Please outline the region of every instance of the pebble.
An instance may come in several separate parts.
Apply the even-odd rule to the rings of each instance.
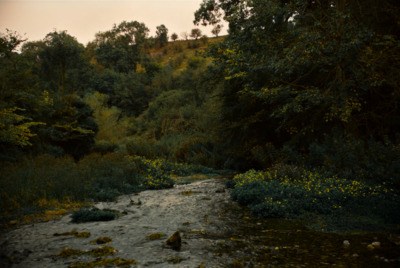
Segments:
[[[349,247],[350,246],[350,242],[348,240],[344,240],[343,243],[344,248],[345,247]]]

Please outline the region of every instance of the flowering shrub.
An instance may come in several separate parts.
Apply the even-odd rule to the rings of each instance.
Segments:
[[[371,185],[361,181],[342,179],[334,176],[326,177],[320,174],[316,171],[309,171],[303,170],[298,177],[291,177],[277,170],[261,171],[251,170],[245,173],[236,175],[233,180],[234,188],[232,192],[232,198],[237,201],[242,205],[249,205],[253,213],[259,216],[266,217],[283,217],[294,218],[312,213],[322,214],[326,215],[346,211],[354,211],[361,207],[368,208],[369,213],[385,217],[385,221],[389,218],[396,221],[400,220],[395,211],[400,207],[399,194],[389,185],[385,183],[378,185]]]

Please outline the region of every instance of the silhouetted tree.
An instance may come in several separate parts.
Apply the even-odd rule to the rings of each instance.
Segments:
[[[191,37],[195,39],[196,40],[203,35],[202,34],[202,33],[200,29],[196,28],[194,29],[192,29],[190,36]]]
[[[178,39],[178,35],[175,33],[174,32],[171,36],[171,38],[174,42]]]

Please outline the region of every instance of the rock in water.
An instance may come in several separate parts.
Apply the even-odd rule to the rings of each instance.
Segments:
[[[172,235],[170,236],[166,242],[166,244],[172,248],[172,249],[176,250],[180,250],[181,246],[181,238],[180,233],[181,232],[177,231]]]

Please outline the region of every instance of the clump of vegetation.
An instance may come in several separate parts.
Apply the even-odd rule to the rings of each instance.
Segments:
[[[87,263],[85,262],[79,262],[73,263],[68,266],[70,268],[85,268],[104,267],[116,266],[119,267],[131,267],[132,265],[136,265],[137,263],[135,260],[131,259],[126,259],[118,257],[114,258],[98,258],[92,261]]]
[[[89,208],[85,208],[73,212],[71,216],[72,220],[72,222],[77,223],[89,222],[94,221],[108,221],[113,220],[117,217],[119,213],[115,211],[107,210],[102,210],[95,208],[87,209]]]
[[[183,191],[182,190],[181,195],[193,195],[194,193],[194,192],[190,190],[188,191]]]
[[[107,246],[103,246],[105,247],[96,248],[89,250],[79,250],[66,248],[59,252],[57,255],[58,256],[66,258],[69,257],[74,257],[82,255],[88,255],[96,257],[107,256],[113,255],[117,252],[114,248]]]
[[[317,171],[302,170],[290,175],[282,173],[277,170],[272,169],[265,172],[252,170],[235,176],[233,180],[234,186],[231,197],[242,205],[249,206],[254,214],[262,217],[277,218],[306,218],[322,216],[327,220],[329,215],[344,219],[349,216],[360,220],[361,224],[365,224],[365,217],[369,218],[371,223],[369,227],[374,229],[372,222],[385,223],[389,229],[400,222],[400,218],[397,212],[400,208],[399,193],[393,185],[385,183],[379,184],[369,184],[361,181],[344,179],[333,176],[327,176]],[[357,225],[356,219],[348,229],[361,227]]]
[[[90,237],[91,233],[89,232],[83,232],[79,233],[75,227],[71,232],[57,233],[54,234],[54,236],[68,236],[72,235],[78,238],[86,238]]]
[[[75,234],[75,237],[80,238],[87,238],[91,236],[91,233],[89,232],[83,232]]]
[[[92,244],[108,244],[112,242],[112,239],[108,237],[102,237],[98,238],[90,242]]]
[[[166,234],[162,233],[154,233],[149,235],[148,234],[147,239],[151,240],[155,240],[160,239],[166,236]]]
[[[148,189],[156,189],[171,188],[175,183],[174,177],[187,175],[195,173],[213,173],[217,172],[213,169],[209,168],[199,165],[194,165],[177,163],[168,161],[164,159],[147,159],[143,157],[135,155],[137,156],[130,156],[129,158],[132,163],[137,169],[141,171],[144,177],[142,184],[143,188]]]
[[[177,257],[175,258],[171,258],[166,261],[169,263],[171,263],[176,264],[181,262],[187,259]]]
[[[76,262],[69,265],[68,267],[75,268],[82,268],[107,267],[112,266],[125,267],[129,267],[138,263],[134,260],[130,259],[126,259],[118,257],[114,258],[103,258],[101,257],[114,255],[117,251],[113,248],[108,246],[103,246],[105,247],[96,248],[89,250],[79,250],[66,248],[59,252],[56,256],[67,258],[71,257],[76,258],[77,256],[88,255],[97,258],[90,262]]]
[[[65,236],[74,235],[78,234],[78,232],[76,228],[73,229],[73,230],[69,232],[59,233],[54,233],[54,236]]]

